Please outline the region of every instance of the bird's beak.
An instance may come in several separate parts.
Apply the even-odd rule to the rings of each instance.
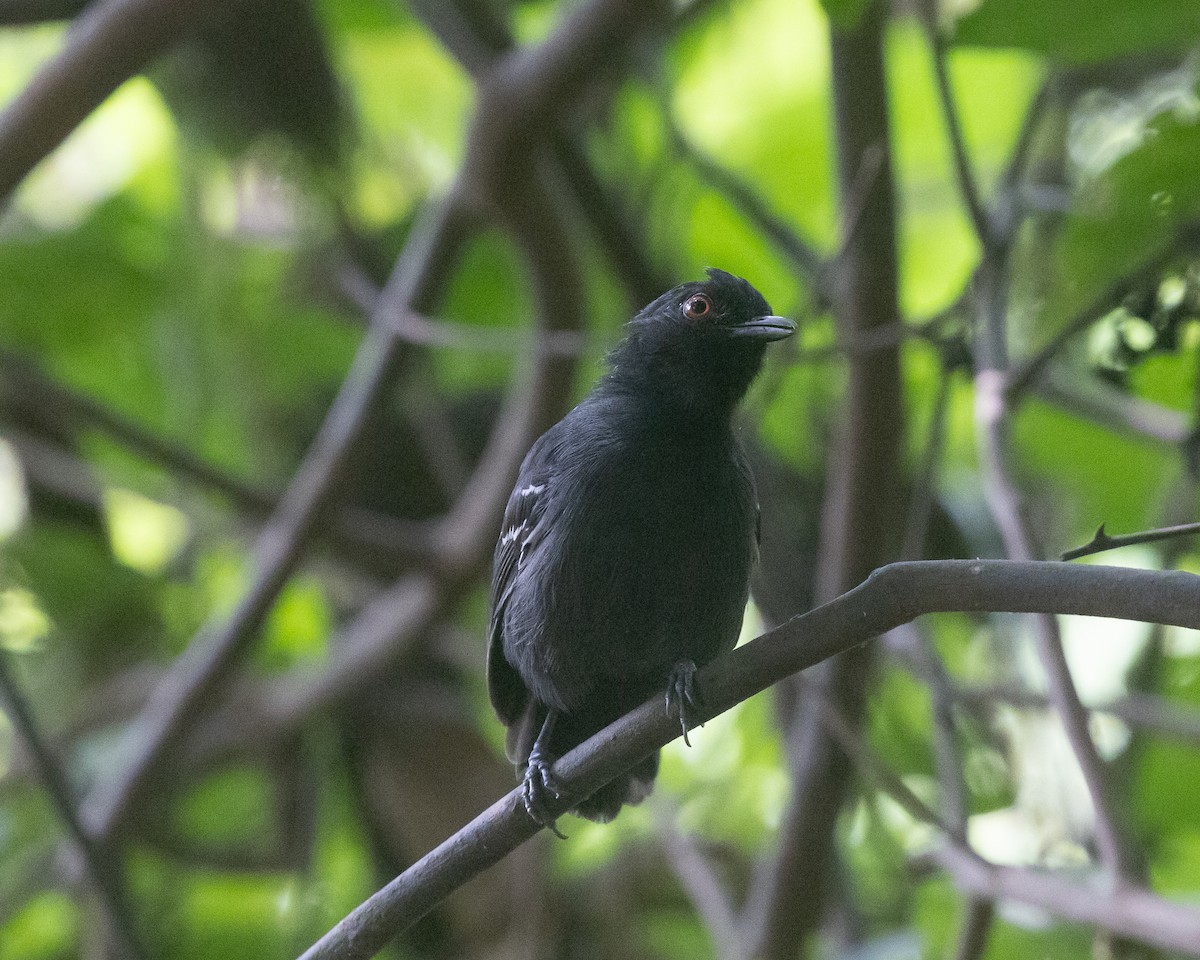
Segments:
[[[785,317],[770,315],[758,317],[729,328],[730,335],[765,341],[781,340],[794,334],[798,328],[795,322]]]

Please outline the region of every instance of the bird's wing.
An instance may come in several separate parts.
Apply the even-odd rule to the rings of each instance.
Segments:
[[[541,524],[550,496],[549,484],[554,445],[551,430],[534,445],[522,466],[517,483],[508,501],[495,553],[491,589],[491,615],[487,661],[487,674],[489,697],[496,712],[506,724],[512,724],[522,715],[528,700],[528,693],[521,678],[505,657],[503,650],[503,618],[505,607],[522,570],[526,558],[546,533]]]

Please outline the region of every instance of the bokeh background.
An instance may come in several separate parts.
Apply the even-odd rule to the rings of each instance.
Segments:
[[[0,958],[293,958],[373,891],[514,786],[483,683],[488,560],[522,451],[588,387],[637,307],[711,264],[748,277],[802,334],[773,350],[739,422],[759,475],[765,533],[745,638],[846,590],[883,562],[924,557],[1053,557],[1092,538],[1195,520],[1200,321],[1200,7],[1192,0],[716,0],[634,4],[500,0],[0,1],[0,457]],[[1118,621],[960,614],[926,618],[707,723],[690,748],[668,746],[656,795],[607,826],[564,818],[565,843],[543,835],[454,895],[387,950],[392,958],[1072,958],[1200,955],[1200,782],[1200,638],[1191,631]],[[1101,556],[1100,563],[1200,571],[1194,539],[1171,539]],[[1003,892],[944,853],[970,849],[1017,885]],[[92,843],[91,869],[62,806]]]

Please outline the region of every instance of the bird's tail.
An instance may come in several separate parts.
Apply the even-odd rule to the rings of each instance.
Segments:
[[[574,807],[571,812],[581,817],[601,823],[610,821],[616,817],[622,806],[639,804],[651,793],[659,764],[658,752],[643,760],[631,770],[611,782]]]

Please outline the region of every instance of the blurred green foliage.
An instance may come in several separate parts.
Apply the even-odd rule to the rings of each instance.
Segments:
[[[124,86],[26,182],[0,221],[0,349],[254,490],[280,490],[309,444],[363,334],[363,314],[338,282],[352,233],[365,275],[378,285],[424,201],[452,180],[475,99],[470,77],[404,7],[381,0],[323,0],[315,12],[352,136],[334,172],[250,125],[225,138],[212,125],[233,121],[199,89],[169,82],[170,64]],[[945,9],[955,43],[949,64],[969,150],[987,190],[997,183],[1040,85],[1053,73],[1083,91],[1052,111],[1036,149],[1034,217],[1013,260],[1012,354],[1029,357],[1097,294],[1168,243],[1200,213],[1200,96],[1195,62],[1200,10],[1195,0],[986,0]],[[246,549],[259,524],[223,495],[52,407],[0,406],[0,438],[24,459],[21,437],[36,429],[56,438],[64,459],[42,482],[30,466],[10,500],[24,523],[0,545],[0,643],[78,786],[121,761],[119,734],[153,681],[211,615],[235,604],[247,582]],[[815,287],[689,159],[690,149],[744,180],[788,226],[830,254],[840,233],[830,101],[828,19],[852,24],[864,5],[856,0],[744,0],[698,15],[620,89],[580,143],[659,261],[681,277],[715,264],[750,277],[779,310],[803,318],[805,351],[831,347],[835,334]],[[388,808],[374,748],[350,748],[360,716],[320,711],[289,750],[304,757],[300,777],[259,756],[207,771],[151,813],[164,827],[129,850],[130,891],[160,957],[291,958],[422,849],[423,830],[383,839],[370,812]],[[750,858],[772,847],[789,784],[771,700],[762,697],[710,722],[691,750],[667,749],[657,801],[602,827],[570,820],[570,841],[547,852],[549,874],[573,892],[625,885],[656,848],[655,819],[667,816],[713,851],[736,888]],[[1196,499],[1177,451],[1034,400],[1016,420],[1017,465],[1048,554],[1087,540],[1101,521],[1117,532],[1156,525]],[[904,17],[889,28],[887,51],[904,321],[950,320],[981,253],[960,200],[924,35]],[[83,957],[93,903],[71,890],[52,861],[63,832],[0,718],[0,960]],[[915,875],[910,862],[929,833],[867,784],[838,827],[862,931],[877,957],[946,956],[962,902],[944,878]],[[1071,373],[1176,411],[1195,412],[1200,268],[1183,256],[1068,352]],[[1136,733],[1129,742],[1131,818],[1157,889],[1194,901],[1200,892],[1200,751]],[[996,552],[977,471],[972,389],[960,371],[945,372],[939,348],[914,342],[903,350],[912,461],[923,455],[942,376],[952,376],[936,490],[970,557]],[[337,633],[380,582],[322,549],[282,593],[247,671],[253,679],[310,676],[327,660]],[[462,459],[471,464],[521,353],[447,348],[427,355],[387,409],[401,420],[453,415]],[[774,366],[750,401],[751,431],[795,471],[819,479],[843,375],[839,359]],[[1038,818],[1019,769],[1042,745],[1011,740],[987,716],[965,716],[959,729],[972,815],[1002,814],[1015,851],[1085,843]],[[483,590],[464,602],[454,635],[382,681],[416,703],[431,689],[505,778],[497,736],[481,703]],[[483,229],[468,242],[439,306],[439,319],[522,336],[532,307],[520,257],[501,233]],[[918,795],[936,800],[931,701],[925,684],[889,662],[872,693],[868,740]],[[923,626],[958,683],[1016,680],[1040,690],[1028,638],[1009,622],[946,616]],[[703,925],[678,893],[638,901],[609,925],[634,956],[710,956]],[[1090,932],[1017,910],[1002,912],[986,957],[1092,957]],[[630,307],[599,253],[588,248],[589,348],[578,388],[584,390]],[[0,103],[10,101],[63,40],[61,28],[0,29]],[[1161,645],[1149,691],[1200,708],[1200,643],[1179,635]],[[509,4],[518,37],[540,37],[567,4]],[[406,728],[382,707],[369,731],[402,739]],[[1103,661],[1120,692],[1136,691],[1124,658]],[[407,496],[413,478],[388,461],[390,482]],[[388,699],[372,686],[353,707],[366,711]],[[497,795],[490,782],[467,802],[480,810]],[[420,941],[405,941],[394,956],[426,956]],[[434,794],[448,773],[425,768]],[[1172,562],[1197,567],[1192,551]]]

